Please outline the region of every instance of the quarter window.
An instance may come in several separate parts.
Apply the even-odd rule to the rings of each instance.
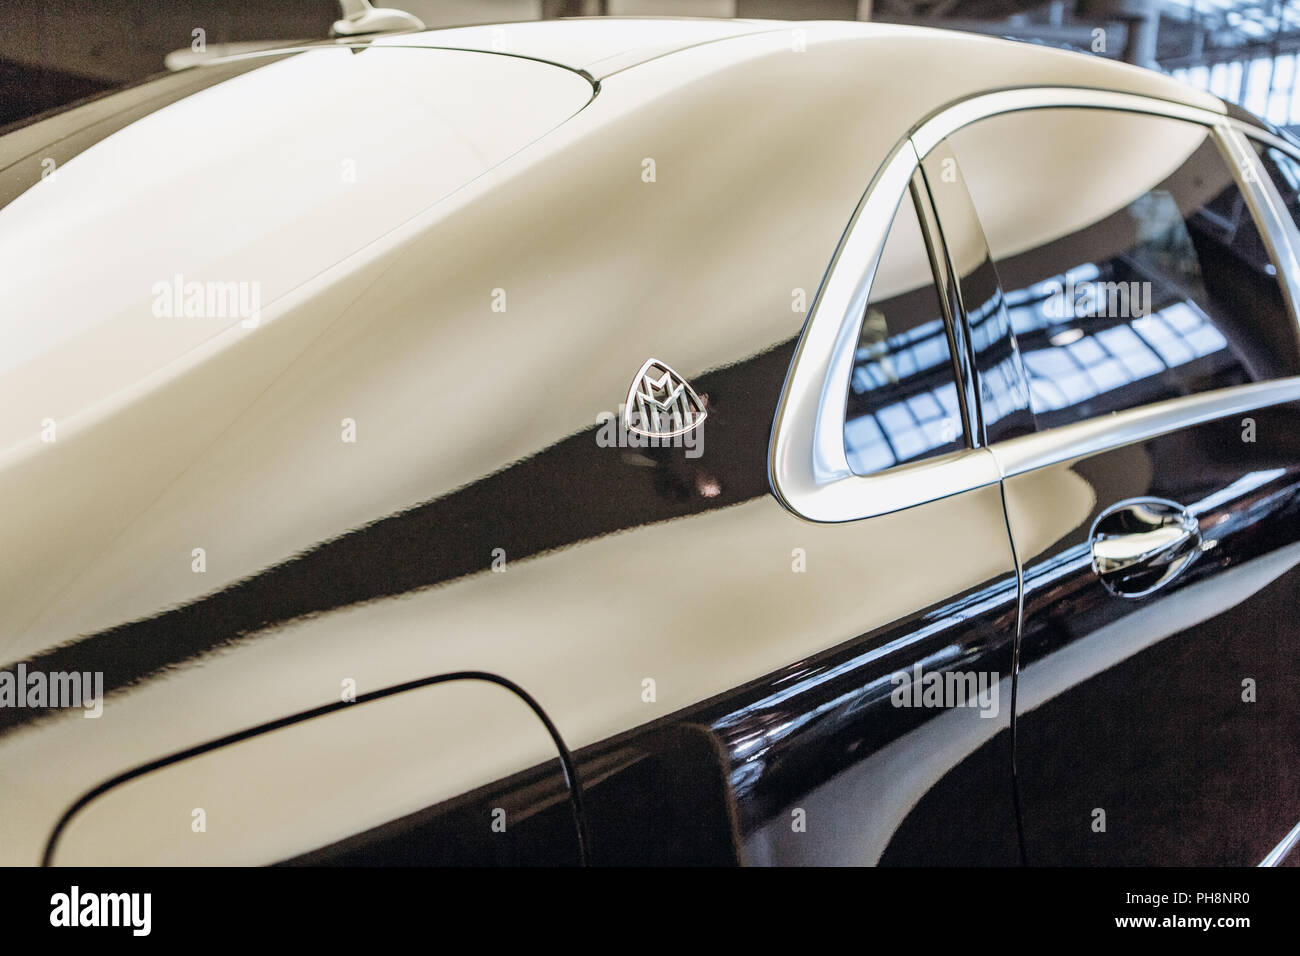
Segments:
[[[904,196],[883,247],[862,322],[846,403],[844,441],[847,458],[854,472],[862,475],[964,448],[966,443],[947,324],[934,281],[930,257],[912,197]]]
[[[1030,387],[1032,409],[1040,429],[1178,396],[1300,373],[1300,344],[1280,291],[1276,271],[1230,169],[1208,129],[1196,124],[1145,115],[1086,109],[1046,109],[997,115],[956,132],[950,140],[986,234]]]

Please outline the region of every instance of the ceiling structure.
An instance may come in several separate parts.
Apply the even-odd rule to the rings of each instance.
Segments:
[[[1257,66],[1266,58],[1272,65],[1264,102],[1271,103],[1284,83],[1287,103],[1299,69],[1291,57],[1300,51],[1300,0],[383,0],[383,4],[412,11],[430,26],[581,15],[673,15],[792,19],[865,19],[960,29],[1083,51],[1168,71],[1248,106],[1251,94],[1258,100]],[[135,81],[162,68],[165,55],[203,43],[211,54],[231,44],[324,37],[339,8],[335,0],[64,0],[5,0],[0,36],[0,125],[99,91]],[[1218,70],[1212,83],[1205,69]]]

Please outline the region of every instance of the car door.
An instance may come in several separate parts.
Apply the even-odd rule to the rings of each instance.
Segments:
[[[1238,136],[1222,117],[1111,94],[1045,92],[1036,100],[991,98],[963,115],[925,157],[927,177],[944,230],[974,210],[998,279],[995,313],[1006,315],[1005,362],[978,369],[981,396],[1028,404],[1031,428],[989,442],[1002,474],[1008,521],[1022,577],[1023,602],[1015,712],[1015,760],[1027,857],[1031,864],[1258,864],[1300,819],[1300,629],[1294,611],[1300,560],[1300,354],[1291,282],[1292,248],[1260,175],[1242,173]]]

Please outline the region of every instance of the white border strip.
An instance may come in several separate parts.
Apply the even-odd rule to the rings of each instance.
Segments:
[[[921,158],[957,129],[985,117],[1027,109],[1063,107],[1106,108],[1173,118],[1205,125],[1231,144],[1238,130],[1255,135],[1260,131],[1214,111],[1133,94],[1077,88],[1042,87],[980,94],[938,111],[892,151],[868,187],[842,239],[799,342],[777,411],[769,452],[769,476],[775,496],[793,513],[816,522],[841,522],[886,514],[993,483],[1003,477],[1143,440],[1180,428],[1248,410],[1300,400],[1300,377],[1234,387],[1148,405],[1018,438],[887,470],[865,478],[852,473],[843,444],[844,409],[858,325],[894,213]],[[1300,300],[1300,234],[1277,212],[1278,197],[1255,178],[1259,200],[1267,203],[1266,218],[1284,223],[1277,252],[1288,299]],[[1247,160],[1231,150],[1239,165]],[[1274,137],[1259,136],[1274,146]]]

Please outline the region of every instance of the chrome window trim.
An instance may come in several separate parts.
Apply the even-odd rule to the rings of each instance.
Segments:
[[[957,377],[956,384],[967,443],[973,449],[985,444],[969,344],[969,331],[966,327],[957,280],[952,268],[952,258],[948,250],[949,240],[940,229],[933,195],[923,170],[919,164],[912,177],[912,189],[917,202],[918,217],[930,255],[944,318],[948,326],[949,343]]]
[[[1278,279],[1285,302],[1300,332],[1300,235],[1270,177],[1242,129],[1221,124],[1216,130],[1221,147],[1229,159],[1240,189],[1253,216],[1260,227],[1261,237],[1268,253],[1279,269]]]
[[[769,451],[769,481],[778,500],[794,513],[813,522],[838,522],[885,514],[999,481],[1000,476],[991,455],[985,449],[969,449],[859,477],[848,464],[843,435],[845,404],[860,323],[885,240],[899,204],[906,195],[919,160],[909,138],[898,144],[877,172],[854,213],[818,293],[797,346],[776,413]]]
[[[1262,867],[1279,867],[1288,856],[1300,843],[1300,823],[1297,824],[1278,845],[1273,848],[1257,866]]]
[[[1229,124],[1236,130],[1243,133],[1250,138],[1256,139],[1289,154],[1300,162],[1300,148],[1294,143],[1260,127],[1238,120],[1230,119]]]
[[[971,288],[963,289],[957,266],[958,261],[973,264],[976,271],[988,270],[1002,295],[1001,283],[977,209],[965,183],[960,163],[950,144],[945,139],[921,160],[921,168],[932,191],[931,198],[936,218],[940,222],[947,269],[955,286],[964,338],[969,347],[963,388],[971,394],[979,414],[977,432],[979,445],[990,445],[988,425],[984,417],[985,396],[979,380],[981,363],[973,346],[974,330],[969,321],[970,310],[981,308],[991,300],[968,302]],[[1021,392],[1027,408],[1030,397],[1030,385],[1007,309],[1003,300],[999,305],[1001,321],[1005,321],[1006,339],[1012,351],[1011,362],[1002,365],[1002,374],[1014,376],[1016,381],[1006,383],[1007,391]],[[953,163],[962,186],[955,190],[942,190],[942,199],[933,189],[933,183],[941,182],[947,163]],[[975,272],[967,272],[966,280],[972,278]]]
[[[1006,440],[990,446],[1006,478],[1050,465],[1073,460],[1145,440],[1183,428],[1249,411],[1300,400],[1300,376],[1230,387],[1162,401]]]
[[[1224,131],[1223,138],[1237,162],[1238,169],[1244,173],[1249,187],[1244,189],[1248,199],[1257,202],[1257,217],[1265,221],[1268,231],[1264,239],[1275,259],[1282,263],[1283,292],[1287,295],[1294,314],[1300,322],[1300,231],[1286,208],[1285,202],[1249,141],[1256,139],[1291,156],[1295,161],[1300,162],[1300,151],[1289,143],[1258,128],[1239,123]]]
[[[941,110],[921,122],[912,136],[915,147],[922,158],[942,140],[970,123],[1003,113],[1044,108],[1079,107],[1109,109],[1150,114],[1199,123],[1210,127],[1234,123],[1224,114],[1210,110],[1134,94],[1074,87],[1032,87],[979,94]]]
[[[1265,239],[1278,262],[1284,295],[1295,319],[1300,300],[1300,235],[1283,210],[1256,157],[1242,155],[1240,133],[1259,138],[1300,158],[1294,147],[1224,113],[1135,94],[1071,87],[1037,87],[978,94],[937,110],[915,127],[911,136],[896,145],[869,184],[844,233],[804,325],[775,414],[768,458],[769,481],[777,499],[794,514],[814,522],[842,522],[883,515],[998,482],[1004,477],[1118,447],[1220,417],[1300,399],[1300,376],[1227,388],[1140,407],[863,476],[851,472],[843,442],[845,403],[858,328],[888,229],[921,159],[955,130],[989,116],[1026,109],[1068,107],[1115,109],[1199,123],[1212,129],[1241,182],[1246,167],[1254,174],[1245,178],[1253,211],[1265,218]]]

